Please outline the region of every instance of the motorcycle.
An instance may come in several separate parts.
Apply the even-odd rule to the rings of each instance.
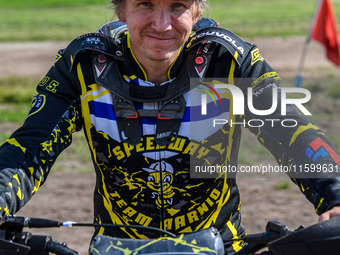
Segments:
[[[218,231],[213,227],[192,233],[176,235],[168,231],[149,227],[130,225],[121,225],[67,222],[62,222],[46,219],[9,216],[1,219],[0,226],[0,255],[44,255],[48,254],[65,255],[79,255],[77,251],[71,249],[64,243],[55,242],[50,236],[33,235],[29,232],[23,232],[24,228],[35,228],[68,227],[74,226],[81,227],[101,226],[106,227],[117,227],[148,228],[148,230],[157,231],[164,236],[156,239],[132,239],[120,238],[102,235],[98,235],[93,238],[89,250],[89,255],[124,255],[128,254],[145,255],[164,255],[168,254],[175,255],[189,255],[193,254],[197,255],[226,255],[222,239]],[[243,241],[247,244],[241,251],[235,254],[242,255],[302,255],[332,255],[339,254],[340,242],[340,216],[327,221],[321,222],[307,227],[301,226],[294,230],[289,230],[287,226],[277,221],[269,221],[266,227],[266,231],[262,233],[250,234],[243,238],[227,240],[228,241]]]

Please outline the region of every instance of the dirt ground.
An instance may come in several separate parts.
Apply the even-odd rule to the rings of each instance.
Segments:
[[[304,198],[293,184],[286,188],[282,189],[275,188],[277,184],[284,183],[290,180],[285,176],[279,175],[257,176],[241,175],[238,182],[241,194],[243,221],[249,233],[264,231],[267,220],[279,220],[293,230],[302,224],[309,225],[316,223],[317,217],[311,204]],[[29,217],[41,217],[63,221],[92,222],[92,195],[94,187],[94,175],[89,173],[72,173],[71,169],[67,172],[58,172],[51,174],[45,184],[28,204],[16,215],[23,215]],[[43,76],[52,64],[58,49],[65,47],[67,43],[44,42],[46,43],[30,43],[0,44],[0,76],[24,75]],[[251,41],[258,45],[263,56],[282,77],[295,77],[302,49],[304,38],[293,38],[287,39],[275,38],[273,39],[255,39]],[[86,254],[92,232],[92,228],[61,228],[63,229],[31,230],[34,234],[51,234],[56,241],[67,242],[69,246],[82,254]],[[313,42],[309,48],[304,74],[308,76],[323,76],[338,75],[340,71],[325,59],[323,48],[319,45]],[[269,158],[268,163],[274,164]]]

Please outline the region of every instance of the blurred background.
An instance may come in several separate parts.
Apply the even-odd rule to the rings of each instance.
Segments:
[[[1,0],[0,3],[0,42],[23,41],[69,41],[81,34],[96,30],[102,24],[113,19],[113,14],[109,1],[97,0],[75,0],[71,1],[63,0],[28,0],[24,1],[18,0]],[[223,27],[227,28],[242,37],[250,38],[261,37],[280,37],[305,36],[308,30],[311,19],[316,6],[316,1],[312,0],[289,0],[281,1],[259,0],[255,1],[247,0],[209,0],[210,7],[208,15],[219,22]],[[340,19],[340,0],[333,0],[333,4],[338,22]]]
[[[4,142],[16,128],[20,126],[29,110],[32,98],[35,94],[35,87],[53,63],[58,50],[67,46],[70,41],[82,34],[96,31],[102,24],[115,18],[108,0],[0,0],[0,145]],[[316,0],[286,0],[282,1],[264,0],[209,0],[210,7],[207,15],[219,22],[221,27],[227,28],[244,39],[258,45],[262,55],[281,76],[283,86],[294,86],[295,78],[305,41],[316,6]],[[90,155],[82,131],[73,135],[73,144],[59,158],[53,169],[56,178],[50,178],[43,188],[46,192],[39,192],[21,213],[27,216],[53,217],[62,220],[80,220],[88,222],[92,221],[92,195],[94,180]],[[317,221],[312,206],[304,199],[291,181],[285,176],[256,176],[240,176],[240,187],[243,205],[243,216],[248,232],[263,231],[266,221],[274,219],[283,221],[295,228],[299,224],[310,224]],[[324,47],[316,42],[311,42],[308,48],[303,74],[303,87],[311,91],[313,97],[306,106],[312,114],[312,120],[318,124],[332,142],[337,150],[340,151],[340,99],[340,69],[327,60]],[[269,152],[256,141],[256,137],[245,130],[243,136],[239,159],[239,164],[276,164]],[[84,252],[92,232],[75,230],[72,235],[53,233],[61,238],[66,238]],[[333,0],[333,5],[338,25],[340,20],[340,0]],[[80,234],[85,234],[85,239],[81,239]]]

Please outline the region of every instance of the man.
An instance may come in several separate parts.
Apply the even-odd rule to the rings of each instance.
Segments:
[[[176,233],[192,232],[212,226],[218,228],[224,240],[241,237],[246,234],[241,222],[239,192],[234,178],[197,178],[190,178],[190,163],[192,159],[207,163],[211,158],[222,165],[236,166],[240,135],[240,125],[225,124],[215,132],[203,125],[197,133],[191,127],[200,127],[212,116],[206,115],[199,118],[188,116],[200,105],[191,100],[211,85],[202,82],[204,77],[222,78],[243,90],[250,86],[262,93],[253,100],[258,109],[269,109],[268,100],[272,95],[272,88],[277,88],[279,78],[261,56],[256,46],[245,42],[230,32],[219,28],[210,20],[199,19],[205,5],[205,0],[151,0],[147,1],[131,0],[112,0],[119,21],[107,24],[100,29],[101,34],[89,34],[78,37],[64,50],[60,51],[53,66],[37,87],[38,94],[24,123],[0,149],[0,187],[1,191],[0,204],[2,215],[16,212],[25,204],[44,182],[56,158],[71,142],[72,133],[83,128],[91,151],[97,177],[94,195],[94,222],[158,227]],[[298,123],[294,128],[273,128],[268,125],[258,128],[248,127],[272,153],[280,164],[292,167],[307,164],[325,164],[335,167],[338,157],[327,140],[317,127],[298,114],[293,107],[288,107],[287,114]],[[321,220],[340,215],[340,184],[337,178],[293,178],[307,197],[315,206]],[[112,229],[101,227],[95,233],[132,238],[150,238],[158,236],[152,231],[130,228]],[[315,142],[333,150],[328,156],[311,158],[311,153],[305,153],[307,147]],[[225,243],[228,254],[232,254],[242,249],[244,243],[239,241]],[[230,120],[238,123],[253,117],[247,108],[245,114],[240,116],[229,113]],[[218,99],[230,106],[231,99],[228,93],[215,91]],[[276,111],[270,117],[281,120],[282,116]],[[201,81],[192,87],[188,86],[193,78]],[[255,116],[258,120],[264,116]]]

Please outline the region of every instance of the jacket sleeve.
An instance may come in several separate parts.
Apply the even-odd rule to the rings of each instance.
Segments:
[[[256,135],[258,139],[273,155],[281,166],[286,166],[289,170],[288,175],[297,185],[304,194],[314,205],[317,214],[321,214],[336,205],[340,204],[340,181],[339,170],[340,158],[327,138],[317,125],[312,122],[303,114],[299,112],[294,104],[287,104],[286,112],[281,113],[281,107],[282,103],[281,96],[284,87],[280,88],[278,85],[280,79],[276,73],[266,62],[261,56],[256,46],[253,46],[247,59],[239,71],[244,77],[240,83],[244,90],[245,96],[248,89],[252,88],[252,109],[246,108],[245,118],[248,128]],[[277,101],[276,110],[269,114],[261,115],[253,109],[264,111],[270,109]],[[277,100],[273,99],[274,94],[277,94]]]
[[[79,89],[75,77],[75,72],[70,70],[70,61],[67,61],[63,49],[57,56],[56,61],[47,74],[40,82],[37,87],[37,94],[33,99],[31,108],[22,126],[12,134],[12,135],[0,148],[0,216],[2,216],[17,212],[31,197],[44,182],[51,168],[57,157],[71,142],[71,134],[75,131],[80,130],[81,126],[79,110]]]

